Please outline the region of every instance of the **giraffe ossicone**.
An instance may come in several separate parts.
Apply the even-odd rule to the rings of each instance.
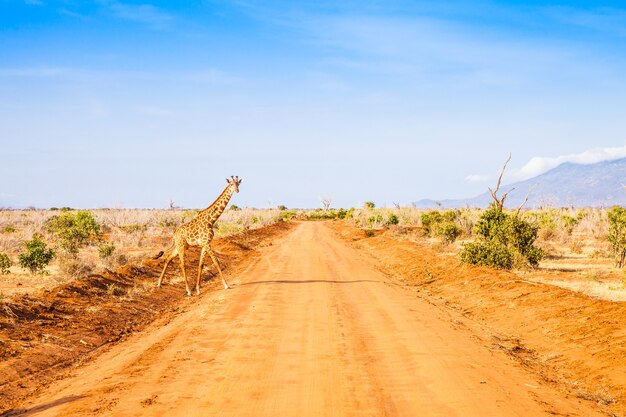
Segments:
[[[201,248],[196,285],[196,293],[200,295],[200,281],[203,265],[205,255],[208,254],[216,267],[225,289],[230,288],[224,278],[216,256],[210,245],[214,235],[213,225],[223,212],[233,194],[239,192],[239,186],[242,181],[236,176],[232,176],[226,179],[227,186],[217,199],[208,207],[200,212],[194,219],[183,225],[175,231],[174,236],[173,248],[168,256],[161,274],[157,283],[157,287],[161,286],[167,267],[173,258],[178,255],[181,270],[185,283],[187,295],[191,296],[191,292],[186,274],[184,261],[185,251],[189,246],[200,246]]]

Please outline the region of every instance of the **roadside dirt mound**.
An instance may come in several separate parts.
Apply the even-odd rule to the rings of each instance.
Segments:
[[[540,283],[525,281],[515,273],[466,265],[454,258],[440,254],[422,245],[406,240],[391,232],[383,233],[367,238],[363,231],[339,222],[333,222],[333,228],[338,234],[369,254],[381,264],[383,271],[391,271],[395,278],[414,288],[418,295],[436,304],[456,309],[492,333],[492,345],[507,352],[567,394],[595,402],[605,407],[614,415],[626,415],[626,328],[623,321],[626,316],[626,304],[595,299],[572,291]]]
[[[149,259],[138,265],[126,265],[115,272],[109,271],[100,275],[91,275],[67,284],[31,295],[17,297],[0,303],[0,412],[5,411],[24,398],[33,394],[52,381],[63,377],[72,366],[94,357],[109,345],[142,328],[157,318],[166,322],[175,314],[201,299],[197,297],[189,298],[185,296],[184,285],[179,279],[173,282],[167,278],[165,286],[157,291],[155,284],[164,262],[162,258],[158,260]],[[228,275],[235,273],[246,258],[254,256],[256,248],[271,245],[271,241],[291,229],[291,224],[281,222],[271,226],[222,239],[216,239],[213,245],[224,271]],[[214,273],[214,268],[207,266],[204,273],[203,288],[206,292],[222,289],[218,279],[207,279],[207,269]],[[187,258],[188,273],[195,277],[199,251],[192,247]],[[173,261],[168,270],[168,277],[181,275],[177,261]]]

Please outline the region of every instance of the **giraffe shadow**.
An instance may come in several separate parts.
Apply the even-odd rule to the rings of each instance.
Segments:
[[[25,409],[12,409],[0,414],[0,417],[19,416],[28,416],[35,415],[39,413],[61,405],[75,401],[87,397],[84,395],[71,395],[46,403],[35,406],[31,408]]]
[[[373,280],[335,280],[313,279],[307,280],[274,280],[254,281],[237,284],[239,285],[237,286],[256,285],[286,284],[350,284],[367,282],[374,283],[382,283],[381,281]]]

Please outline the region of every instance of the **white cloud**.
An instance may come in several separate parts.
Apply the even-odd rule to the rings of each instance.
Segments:
[[[490,180],[492,178],[488,175],[473,174],[465,177],[465,180],[469,182],[485,182]]]
[[[596,148],[588,150],[578,154],[570,154],[553,157],[533,157],[520,169],[511,174],[517,180],[524,180],[541,174],[563,163],[568,162],[583,164],[591,164],[599,162],[618,159],[626,157],[626,146],[621,147],[609,148]]]

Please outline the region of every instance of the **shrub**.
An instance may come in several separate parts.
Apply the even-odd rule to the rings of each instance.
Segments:
[[[68,253],[73,255],[77,254],[79,249],[93,239],[98,239],[102,236],[101,227],[95,220],[91,212],[84,210],[80,210],[75,213],[68,211],[64,211],[61,215],[57,215],[50,218],[47,225],[47,230],[59,240],[59,246]]]
[[[608,239],[611,245],[616,261],[616,266],[623,268],[626,255],[626,209],[618,206],[615,206],[608,210],[607,214],[609,225]]]
[[[14,233],[16,231],[15,227],[11,225],[8,225],[3,229],[3,233],[10,234],[10,233]]]
[[[282,205],[278,205],[277,208],[278,210],[282,211],[287,210],[287,207],[286,206],[281,204]]]
[[[147,224],[128,224],[130,225],[120,226],[119,225],[119,229],[127,233],[132,233],[143,232],[147,230]]]
[[[461,233],[459,229],[454,222],[448,221],[439,224],[437,230],[436,235],[441,237],[443,244],[450,244],[454,242]]]
[[[375,223],[381,223],[383,222],[383,218],[382,216],[378,214],[379,215],[373,215],[369,217],[368,216],[367,222],[369,223],[370,227]]]
[[[510,250],[504,245],[498,242],[492,241],[488,241],[486,242],[472,242],[464,244],[463,250],[460,253],[460,257],[463,262],[478,265],[490,266],[502,269],[511,269],[513,265],[513,256]]]
[[[237,205],[233,204],[232,203],[229,207],[229,210],[237,211],[242,210]]]
[[[390,213],[388,216],[387,223],[391,225],[395,225],[399,224],[399,221],[398,216],[393,213]]]
[[[103,243],[99,245],[98,250],[99,256],[101,259],[105,259],[109,258],[114,254],[115,250],[115,245],[112,243]]]
[[[467,263],[492,266],[498,268],[509,269],[515,267],[531,266],[536,267],[545,254],[542,250],[533,245],[537,237],[538,227],[522,219],[516,215],[512,216],[504,212],[496,206],[492,204],[481,216],[475,227],[475,232],[478,237],[477,241],[465,244],[460,254],[461,260]]]
[[[314,220],[323,219],[334,219],[338,218],[339,212],[338,210],[332,209],[328,210],[316,209],[313,211],[308,213],[307,215],[308,219]]]
[[[165,217],[159,221],[159,225],[162,227],[174,227],[178,225],[178,221],[176,219],[169,217]]]
[[[375,207],[375,203],[371,201],[366,201],[364,204],[364,208],[370,209],[374,209]]]
[[[442,221],[442,217],[441,213],[437,210],[432,210],[428,212],[422,213],[421,218],[422,225],[424,234],[430,236],[433,231],[436,224]]]
[[[423,230],[424,234],[428,236],[436,236],[441,238],[443,244],[449,244],[454,242],[461,233],[461,229],[457,226],[456,221],[459,216],[460,212],[456,210],[447,210],[442,212],[437,210],[432,210],[428,212],[422,213],[421,218]]]
[[[298,214],[294,211],[286,210],[279,212],[279,218],[283,221],[287,221],[292,219],[296,217],[297,215]]]
[[[345,219],[347,217],[348,213],[348,211],[342,208],[340,208],[337,212],[337,218],[341,219]]]
[[[45,268],[54,256],[54,249],[48,249],[46,244],[39,235],[34,235],[32,240],[24,243],[26,248],[26,252],[19,254],[19,262],[22,268],[29,269],[31,273],[45,273]]]
[[[575,226],[579,223],[578,219],[568,215],[563,215],[561,218],[561,222],[563,225],[568,234],[571,235]]]
[[[76,257],[69,255],[71,256],[64,256],[60,258],[59,266],[62,271],[67,274],[74,278],[78,278],[86,275],[93,271],[93,265],[87,262]]]
[[[128,263],[128,259],[127,259],[126,255],[122,254],[119,254],[116,259],[117,264],[121,265],[125,265]]]
[[[9,268],[13,265],[9,257],[5,253],[1,252],[0,253],[0,273],[3,274],[9,274],[10,272]]]

